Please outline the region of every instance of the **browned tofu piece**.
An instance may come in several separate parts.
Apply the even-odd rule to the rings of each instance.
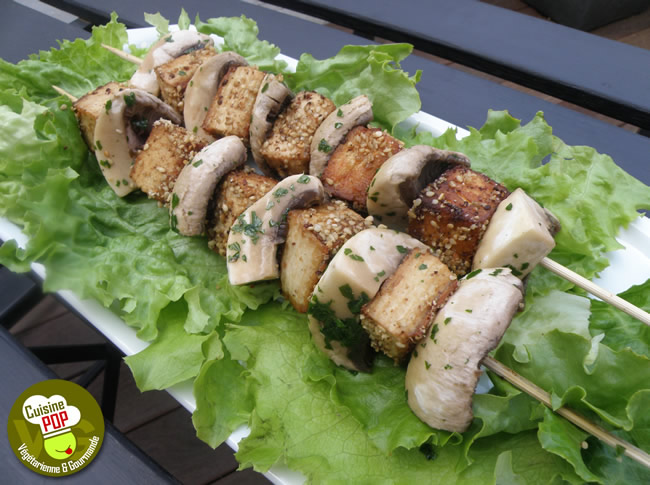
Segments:
[[[213,47],[209,46],[204,48],[195,50],[187,54],[182,55],[170,61],[155,68],[155,72],[157,77],[161,92],[162,99],[179,113],[183,113],[183,102],[185,90],[194,74],[201,64],[211,57],[217,54]]]
[[[184,166],[205,146],[205,142],[194,134],[189,132],[184,128],[174,124],[167,120],[162,119],[155,122],[148,138],[143,148],[137,156],[131,171],[130,175],[138,187],[152,199],[157,200],[163,204],[167,204],[177,178]]]
[[[506,188],[482,174],[465,167],[457,166],[443,173],[440,177],[423,189],[409,213],[408,233],[433,248],[436,255],[454,272],[460,277],[470,271],[474,254],[491,218],[500,202],[510,194]]]
[[[214,251],[225,257],[227,250],[227,242],[230,229],[240,215],[254,203],[262,197],[276,185],[277,181],[271,178],[254,173],[249,167],[242,170],[236,170],[227,174],[218,185],[208,210],[208,217],[210,221],[208,225],[208,246]]]
[[[355,234],[368,227],[370,223],[365,221],[362,216],[353,211],[342,201],[333,201],[327,204],[307,209],[290,211],[288,215],[288,231],[282,255],[280,267],[281,290],[297,311],[304,313],[308,310],[311,294],[331,259],[345,242]]]
[[[276,171],[280,177],[309,172],[309,167],[311,144],[315,132],[322,122],[336,107],[332,101],[316,92],[308,91],[303,91],[298,93],[285,110],[279,115],[261,149],[261,153],[268,165]]]
[[[361,324],[369,334],[373,348],[384,353],[398,362],[403,361],[408,356],[415,346],[425,335],[438,310],[444,305],[448,298],[456,289],[458,285],[457,277],[432,252],[419,249],[412,249],[396,270],[382,285],[380,290],[370,302],[362,307]]]
[[[107,102],[118,92],[126,87],[115,82],[110,82],[86,94],[73,103],[73,107],[78,120],[83,137],[89,147],[94,151],[97,148],[93,146],[94,142],[94,133],[96,121],[100,114],[107,109]]]
[[[232,66],[221,81],[215,97],[210,107],[203,123],[203,129],[216,137],[220,137],[233,135],[239,137],[245,144],[249,145],[249,129],[254,104],[258,90],[266,74],[253,66]]]
[[[402,149],[403,143],[380,129],[357,126],[349,132],[343,143],[335,149],[323,173],[322,178],[325,189],[333,196],[351,202],[354,209],[365,213],[368,188],[376,172],[386,160]]]

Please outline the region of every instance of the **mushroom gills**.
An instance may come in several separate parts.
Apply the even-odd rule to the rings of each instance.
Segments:
[[[232,285],[239,285],[264,280],[279,278],[279,267],[277,259],[277,250],[279,245],[284,242],[284,231],[288,212],[292,209],[303,208],[325,202],[327,197],[319,179],[303,174],[287,177],[274,186],[267,194],[238,216],[237,221],[230,229],[227,248],[227,265],[229,280]]]
[[[206,217],[208,205],[218,183],[225,174],[244,164],[247,158],[247,150],[239,138],[235,136],[228,136],[212,143],[197,153],[190,163],[183,168],[175,183],[170,206],[171,227],[182,235],[191,236],[203,234],[205,230]]]
[[[514,275],[523,278],[528,275],[555,246],[554,235],[560,228],[559,222],[552,213],[543,208],[519,187],[499,204],[495,213],[491,219],[474,256],[473,263],[473,269],[491,267],[509,267]]]
[[[384,280],[393,274],[409,250],[415,248],[426,250],[426,245],[405,234],[386,229],[370,228],[358,233],[347,241],[336,254],[320,279],[312,295],[308,313],[310,330],[315,343],[334,363],[355,371],[367,371],[371,368],[369,359],[372,355],[368,336],[359,323],[360,308],[375,296]]]
[[[479,368],[482,359],[497,346],[515,314],[520,308],[523,301],[523,283],[506,268],[478,270],[461,281],[458,289],[438,313],[425,337],[412,355],[408,365],[405,382],[408,404],[418,417],[433,428],[462,433],[468,428],[473,418],[472,407],[473,394],[482,372]]]
[[[181,124],[182,120],[175,110],[148,92],[136,89],[125,89],[115,94],[106,104],[105,110],[98,117],[95,125],[94,138],[95,155],[105,178],[116,194],[121,197],[126,195],[137,188],[130,176],[131,169],[138,153],[145,143],[153,127],[154,122],[160,119],[166,119],[176,124]]]
[[[441,150],[425,145],[416,145],[401,151],[389,159],[381,166],[370,185],[368,192],[367,205],[369,214],[375,216],[384,223],[392,227],[405,228],[408,210],[423,188],[436,179],[452,166],[458,165],[469,167],[471,162],[465,155],[457,152]]]

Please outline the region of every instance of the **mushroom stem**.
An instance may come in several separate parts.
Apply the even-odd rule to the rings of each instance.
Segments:
[[[646,467],[650,468],[650,454],[626,441],[621,439],[595,424],[576,412],[566,407],[562,406],[554,411],[578,427],[599,439],[608,445],[614,448],[620,447],[624,450],[624,454]],[[488,355],[484,359],[482,363],[485,367],[526,393],[539,401],[552,410],[551,395],[500,362]]]
[[[59,87],[55,85],[52,85],[52,87],[56,92],[69,98],[73,103],[78,101],[78,98],[77,98],[71,94]]]
[[[101,46],[124,60],[125,60],[139,66],[143,61],[142,59],[135,56],[113,47],[102,43]]]
[[[630,303],[616,295],[604,289],[576,273],[554,261],[546,257],[541,261],[540,265],[552,272],[590,293],[640,321],[645,324],[650,326],[650,314],[642,309]]]

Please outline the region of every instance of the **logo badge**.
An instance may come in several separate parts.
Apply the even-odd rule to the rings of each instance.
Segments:
[[[86,466],[97,456],[104,438],[104,420],[99,406],[91,394],[82,387],[71,382],[57,379],[37,383],[23,392],[15,402],[10,412],[7,427],[10,445],[17,457],[29,469],[42,475],[51,476],[65,476],[78,472]]]

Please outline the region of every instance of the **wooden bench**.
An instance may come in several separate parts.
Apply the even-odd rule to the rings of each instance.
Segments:
[[[378,2],[370,0],[263,0],[267,2],[300,11],[352,29],[356,32],[371,37],[376,36],[397,42],[408,42],[421,50],[537,90],[646,129],[650,129],[650,90],[647,83],[650,51],[600,37],[545,20],[532,17],[474,0],[412,0],[399,5],[391,2]]]

